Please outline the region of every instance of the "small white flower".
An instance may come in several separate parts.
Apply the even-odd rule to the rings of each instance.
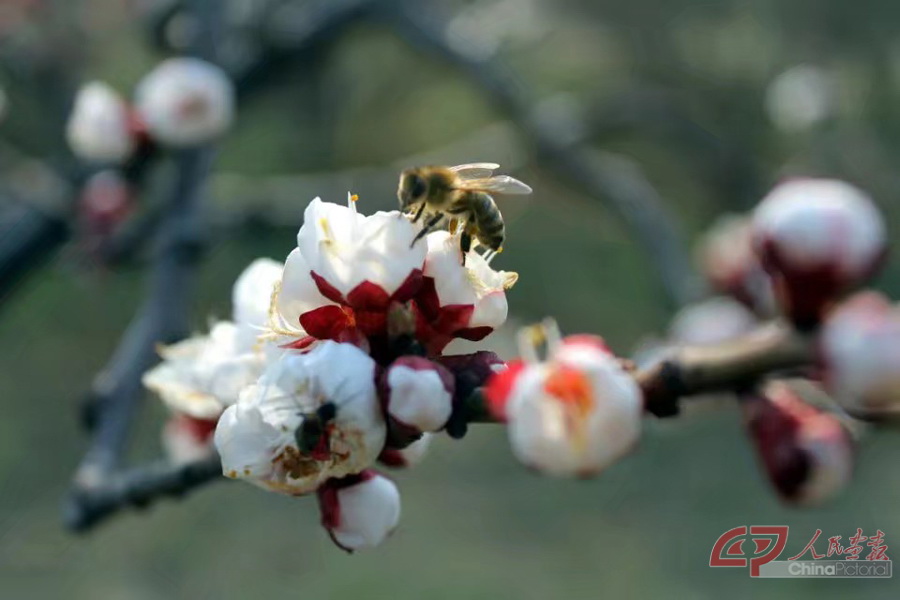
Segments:
[[[858,284],[871,275],[885,253],[886,245],[885,225],[879,210],[865,193],[845,182],[825,179],[795,179],[776,186],[757,208],[754,217],[754,243],[765,267],[775,278],[777,297],[791,318],[800,324],[813,323],[819,318],[823,307],[839,293]]]
[[[233,84],[223,70],[213,64],[194,58],[173,58],[162,62],[141,80],[137,87],[135,103],[150,135],[161,143],[177,147],[191,146],[207,142],[223,134],[230,126],[234,117],[235,92]]]
[[[320,291],[332,301],[358,308],[374,308],[385,307],[390,299],[405,301],[417,291],[416,278],[421,275],[426,252],[426,243],[411,244],[417,233],[416,227],[398,211],[378,212],[370,216],[365,216],[357,212],[355,198],[348,195],[348,206],[322,202],[318,197],[310,203],[304,213],[304,222],[297,236],[298,249],[309,268],[315,274]]]
[[[751,331],[757,323],[757,319],[749,309],[739,302],[731,298],[722,296],[711,298],[682,308],[675,316],[669,328],[670,339],[675,343],[690,345],[713,345],[731,340]]]
[[[599,339],[588,336],[574,336],[562,340],[550,341],[550,356],[543,362],[512,363],[507,371],[499,372],[488,384],[488,395],[492,402],[500,401],[508,424],[508,433],[513,451],[522,462],[540,471],[557,476],[588,476],[598,473],[630,451],[636,443],[640,434],[643,403],[640,390],[634,381]]]
[[[236,402],[241,390],[258,379],[263,370],[264,354],[257,340],[266,322],[268,308],[274,287],[281,272],[281,263],[267,259],[258,259],[249,265],[237,279],[232,292],[234,322],[222,321],[213,325],[209,334],[196,336],[164,348],[160,351],[163,361],[144,375],[143,384],[158,395],[172,411],[201,419],[216,419],[225,407]],[[270,352],[272,358],[277,358],[276,353]]]
[[[72,151],[79,158],[93,162],[119,164],[124,162],[134,150],[135,140],[131,131],[128,106],[110,86],[100,82],[92,82],[81,87],[76,96],[72,112],[69,118],[66,131],[67,140]]]
[[[391,480],[373,471],[366,471],[358,475],[349,477],[345,480],[332,480],[320,489],[318,495],[323,524],[334,542],[341,548],[349,552],[371,548],[379,545],[395,530],[399,522],[401,508],[399,491]]]
[[[228,408],[221,417],[215,435],[215,442],[222,460],[224,474],[229,477],[245,479],[268,490],[297,495],[311,492],[328,479],[358,473],[373,463],[384,446],[385,426],[376,393],[374,360],[354,346],[325,340],[306,354],[290,353],[269,364],[257,384],[244,389],[238,403]],[[323,434],[315,449],[301,448],[297,439],[298,428],[322,407],[329,404],[334,406],[336,415],[324,425]]]
[[[240,391],[258,378],[262,370],[262,356],[252,352],[242,345],[243,340],[235,323],[224,321],[215,324],[208,335],[196,336],[161,349],[162,362],[144,375],[143,384],[158,395],[171,410],[201,419],[216,419],[225,407],[237,401]]]
[[[450,418],[453,405],[454,380],[452,374],[442,366],[420,357],[408,356],[399,358],[388,369],[384,377],[387,399],[386,407],[388,414],[400,424],[414,429],[420,432],[433,432],[442,429]]]
[[[865,291],[854,296],[842,304],[830,314],[822,327],[819,340],[819,350],[825,369],[825,379],[827,386],[838,402],[850,413],[860,418],[895,418],[900,416],[900,310],[879,294]]]

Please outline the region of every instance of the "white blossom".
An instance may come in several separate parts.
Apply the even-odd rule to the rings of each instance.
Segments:
[[[81,87],[77,93],[72,111],[67,124],[66,133],[68,143],[73,153],[81,159],[92,162],[117,164],[122,163],[131,155],[135,146],[135,140],[131,131],[128,107],[114,89],[102,82],[91,82]]]
[[[792,67],[779,74],[769,85],[766,90],[765,105],[769,118],[777,128],[787,132],[794,132],[806,130],[832,115],[836,107],[836,88],[833,76],[823,68],[806,64],[800,64]]]
[[[173,58],[162,62],[141,80],[137,86],[135,103],[150,136],[164,144],[179,147],[191,146],[207,142],[223,134],[230,126],[234,117],[235,90],[233,84],[223,70],[212,64],[196,58]]]
[[[216,419],[225,407],[236,402],[242,389],[257,380],[263,369],[264,355],[256,341],[264,326],[272,292],[281,271],[280,263],[267,259],[258,259],[249,265],[238,278],[233,289],[233,321],[221,321],[214,324],[208,334],[196,336],[161,349],[162,362],[144,375],[143,382],[146,387],[158,394],[172,411],[201,419]],[[270,353],[270,357],[277,358],[276,353]]]
[[[640,434],[643,405],[642,396],[637,385],[616,359],[598,339],[585,336],[575,336],[551,343],[550,355],[546,361],[528,360],[500,373],[489,382],[488,396],[502,396],[512,450],[523,463],[545,473],[558,476],[588,476],[598,473],[630,451],[636,443]]]
[[[411,244],[417,233],[416,227],[399,211],[379,212],[367,217],[356,211],[355,197],[349,197],[347,206],[324,202],[317,198],[310,203],[304,213],[304,222],[297,236],[298,249],[309,269],[324,281],[332,292],[324,294],[334,301],[355,305],[362,303],[382,303],[394,296],[417,274],[421,274],[427,248],[425,243]]]
[[[311,492],[328,479],[358,473],[373,463],[384,445],[385,426],[376,393],[374,360],[354,346],[325,340],[307,353],[290,353],[269,364],[257,383],[243,390],[238,403],[226,409],[219,421],[215,436],[215,442],[222,460],[224,474],[229,477],[245,479],[268,490],[297,495]],[[296,433],[301,424],[319,409],[329,403],[334,405],[337,414],[326,426],[323,447],[312,452],[299,446]]]

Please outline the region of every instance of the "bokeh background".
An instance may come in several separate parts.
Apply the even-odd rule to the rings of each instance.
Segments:
[[[440,438],[421,467],[396,474],[403,497],[403,523],[392,539],[378,550],[349,557],[335,549],[318,526],[314,500],[277,497],[240,484],[217,483],[179,502],[163,501],[145,513],[125,513],[83,537],[64,532],[58,509],[87,441],[78,423],[79,403],[142,298],[147,251],[140,245],[117,265],[99,264],[76,233],[3,292],[0,318],[0,598],[555,598],[650,597],[673,598],[897,598],[898,582],[867,580],[751,580],[745,570],[708,568],[710,548],[721,532],[739,525],[786,524],[792,528],[787,551],[797,553],[819,527],[825,537],[883,530],[890,550],[900,551],[900,437],[873,431],[863,440],[854,484],[826,508],[802,511],[781,506],[759,473],[733,404],[723,403],[667,421],[649,420],[640,450],[592,482],[540,479],[515,463],[500,427],[476,426],[462,442]],[[660,194],[662,210],[690,244],[720,213],[748,210],[774,182],[785,175],[810,174],[844,177],[869,191],[888,215],[891,231],[899,230],[897,159],[900,145],[900,5],[883,0],[677,1],[503,0],[447,1],[410,4],[462,38],[481,40],[464,48],[481,59],[505,63],[535,109],[547,108],[578,145],[624,161]],[[397,168],[417,162],[497,161],[535,188],[534,196],[502,203],[509,227],[507,250],[495,264],[521,274],[509,297],[514,323],[555,315],[564,330],[598,332],[626,354],[646,336],[664,331],[675,308],[646,247],[614,205],[547,167],[517,119],[465,73],[414,48],[380,19],[361,19],[303,56],[277,62],[240,102],[238,123],[220,147],[207,199],[209,241],[191,310],[191,327],[203,331],[211,317],[228,315],[231,282],[250,260],[261,255],[282,259],[291,248],[305,202],[317,195],[340,202],[347,188],[360,195],[363,211],[392,208]],[[4,97],[0,137],[0,206],[6,234],[15,230],[23,206],[59,207],[74,169],[62,138],[72,92],[81,81],[100,78],[126,92],[160,59],[174,52],[189,22],[154,31],[147,16],[165,2],[106,0],[1,0],[0,5],[0,86]],[[221,0],[233,33],[221,39],[235,58],[284,44],[302,30],[308,3],[298,0]],[[166,411],[150,396],[142,408],[131,453],[134,462],[160,455],[158,435]],[[877,285],[896,294],[900,273],[894,260]],[[165,165],[146,182],[140,206],[150,205]],[[487,344],[511,356],[509,329],[489,338]]]

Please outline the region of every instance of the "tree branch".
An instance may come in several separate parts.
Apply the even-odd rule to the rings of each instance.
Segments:
[[[64,507],[64,522],[69,529],[81,532],[89,529],[126,507],[144,508],[161,497],[181,497],[193,490],[208,483],[227,480],[222,475],[220,458],[216,454],[206,459],[182,465],[174,465],[163,461],[123,471],[109,477],[101,487],[87,491],[76,489],[73,493],[73,500]]]

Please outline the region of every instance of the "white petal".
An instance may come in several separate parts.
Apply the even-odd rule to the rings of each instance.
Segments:
[[[342,547],[356,550],[371,548],[383,542],[399,523],[401,509],[399,492],[395,484],[388,478],[379,475],[360,483],[337,491],[340,510],[340,524],[330,532]]]
[[[304,313],[323,306],[335,304],[320,293],[310,274],[311,268],[304,258],[300,250],[296,247],[288,256],[284,266],[280,288],[277,296],[276,305],[279,315],[287,325],[299,328],[299,317]]]
[[[267,323],[272,294],[276,284],[282,277],[283,263],[266,258],[261,258],[252,262],[240,275],[233,286],[232,295],[233,318],[240,328],[240,346],[250,349],[255,345],[255,341],[262,329]]]

